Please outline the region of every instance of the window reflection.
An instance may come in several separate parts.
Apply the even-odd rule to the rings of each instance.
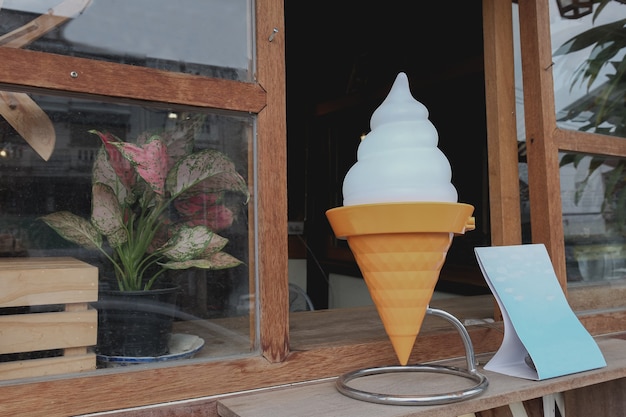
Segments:
[[[568,281],[585,283],[626,278],[626,178],[625,174],[626,160],[619,158],[563,153],[560,160],[561,193],[563,212],[563,221],[566,249]]]
[[[551,17],[551,29],[553,53],[553,72],[556,116],[557,124],[561,129],[576,130],[626,138],[626,109],[624,105],[626,86],[624,79],[626,44],[623,40],[626,7],[618,1],[608,0],[595,5],[594,12],[578,19],[564,19],[552,10]],[[626,248],[624,236],[626,205],[624,190],[624,159],[583,154],[560,153],[560,180],[568,281],[572,286],[623,279],[626,275]]]
[[[110,132],[122,140],[131,141],[143,132],[166,132],[176,135],[180,126],[188,120],[200,121],[193,129],[195,149],[215,149],[227,155],[248,184],[252,185],[251,147],[255,116],[222,113],[192,113],[178,110],[122,105],[54,96],[32,95],[32,99],[52,123],[56,142],[50,158],[46,161],[33,149],[7,120],[0,117],[0,257],[37,257],[70,256],[98,267],[100,282],[111,272],[99,251],[82,248],[65,240],[39,219],[42,215],[65,210],[86,218],[91,215],[92,168],[101,146],[100,138],[88,131],[95,129],[104,132]],[[169,278],[181,286],[174,329],[176,333],[195,335],[205,339],[205,345],[194,357],[220,357],[249,353],[257,348],[258,343],[250,338],[253,323],[255,283],[251,247],[249,219],[255,204],[239,205],[232,225],[218,234],[228,240],[228,253],[243,261],[244,265],[222,270],[169,270]]]
[[[626,6],[617,1],[607,0],[595,4],[594,12],[574,19],[561,17],[555,1],[549,1],[553,58],[552,69],[557,126],[562,129],[576,130],[622,137],[626,137],[626,109],[624,105],[626,85],[623,81],[623,72],[626,68],[624,57],[626,50],[623,36],[626,19]],[[561,152],[559,158],[562,209],[568,284],[572,287],[615,282],[626,278],[626,242],[625,238],[626,202],[624,169],[626,161],[619,158]],[[517,5],[513,5],[514,16],[516,61],[516,93],[520,168],[523,238],[525,243],[531,242],[528,203],[522,82]]]
[[[140,66],[241,81],[251,81],[251,30],[250,26],[251,0],[179,0],[175,2],[164,0],[138,0],[126,1],[96,0],[79,0],[68,2],[57,0],[46,0],[26,2],[22,0],[6,0],[1,3],[0,18],[0,36],[7,34],[8,38],[0,39],[1,45]],[[50,19],[34,23],[43,16]],[[55,20],[53,26],[48,26],[51,20]]]
[[[551,31],[554,60],[553,71],[557,117],[558,126],[565,129],[585,131],[614,136],[626,137],[626,108],[624,104],[626,93],[625,73],[626,69],[626,43],[624,39],[626,16],[626,6],[618,1],[603,1],[601,7],[597,5],[593,13],[577,19],[564,19],[555,13],[551,14]]]

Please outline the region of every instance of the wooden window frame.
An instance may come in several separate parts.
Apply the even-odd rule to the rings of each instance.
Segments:
[[[148,102],[249,112],[258,116],[256,157],[258,162],[253,197],[256,204],[257,262],[259,285],[261,354],[256,356],[204,362],[197,361],[152,369],[125,369],[66,376],[47,380],[10,382],[0,385],[0,414],[62,416],[97,412],[193,399],[210,402],[221,396],[232,393],[330,377],[362,367],[380,366],[396,362],[395,354],[384,336],[355,337],[351,332],[340,333],[300,343],[297,351],[290,351],[290,340],[297,332],[289,332],[290,322],[297,319],[288,313],[288,271],[286,161],[285,39],[283,2],[278,0],[255,0],[256,57],[256,82],[248,83],[214,79],[30,51],[0,48],[0,87],[19,91],[72,95],[103,100]],[[558,131],[554,117],[550,71],[549,28],[547,0],[528,0],[520,3],[520,18],[524,20],[522,34],[527,132],[531,142],[528,148],[532,212],[547,214],[533,219],[533,239],[547,245],[559,278],[565,290],[565,267],[560,205],[558,183],[557,149],[613,154],[626,156],[626,143],[596,136],[588,144],[589,134]],[[515,115],[511,6],[510,0],[483,0],[488,136],[492,245],[521,244]],[[426,361],[463,355],[456,330],[439,329],[422,332],[411,360]],[[625,316],[623,312],[586,314],[581,320],[594,335],[624,330]],[[490,328],[477,326],[469,329],[476,353],[496,351],[502,341],[501,322]],[[323,310],[302,314],[324,332],[336,314]],[[340,320],[357,322],[363,316],[360,310],[341,312]],[[70,71],[78,71],[79,78],[70,78]],[[494,300],[480,296],[481,302]],[[207,413],[217,416],[217,409]]]
[[[266,277],[259,285],[261,356],[248,358],[152,369],[93,373],[35,382],[8,383],[0,387],[4,399],[0,405],[0,415],[30,415],[63,416],[118,409],[193,398],[269,385],[275,380],[262,372],[264,367],[284,360],[288,353],[288,294],[286,165],[285,38],[283,2],[276,0],[255,0],[255,81],[250,83],[211,78],[13,48],[0,48],[0,88],[30,93],[57,94],[108,101],[173,105],[201,109],[224,109],[257,115],[256,168],[255,184],[251,184],[256,212],[256,224],[252,226],[257,232],[256,269],[261,277]],[[259,378],[237,377],[241,369],[247,369]],[[74,71],[79,77],[70,77]]]
[[[586,326],[593,334],[623,331],[626,314],[623,302],[624,288],[602,285],[586,288],[568,288],[567,283],[564,236],[560,182],[559,151],[626,157],[626,141],[622,138],[577,131],[562,129],[557,126],[552,71],[553,66],[549,10],[549,2],[545,0],[519,1],[520,29],[520,42],[522,54],[526,140],[528,166],[532,241],[545,244],[562,288],[575,311],[606,310],[585,314],[583,319]]]

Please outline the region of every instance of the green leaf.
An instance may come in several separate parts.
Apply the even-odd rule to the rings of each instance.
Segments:
[[[626,214],[626,210],[622,209],[626,206],[626,190],[622,189],[616,194],[617,198],[616,202],[618,209],[616,215],[616,222],[618,226],[619,230],[623,232],[625,227]]]
[[[574,164],[574,168],[576,168],[577,167],[579,162],[583,155],[579,154],[571,153],[566,153],[562,158],[559,163],[559,166],[562,167],[571,163]]]
[[[605,198],[610,199],[613,194],[616,190],[619,184],[622,179],[624,169],[624,165],[618,160],[618,165],[613,169],[609,173],[606,179],[605,186]]]
[[[39,218],[56,231],[60,236],[69,241],[89,249],[100,249],[102,245],[102,237],[93,225],[85,219],[72,213],[66,211],[62,211],[43,216]]]
[[[590,29],[575,36],[566,42],[559,48],[555,51],[554,55],[561,55],[582,50],[594,44],[610,44],[616,42],[623,45],[624,39],[623,29],[626,19],[622,19],[605,25],[595,26]]]

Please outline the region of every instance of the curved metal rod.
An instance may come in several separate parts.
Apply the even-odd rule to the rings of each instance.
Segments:
[[[428,307],[425,313],[431,315],[438,316],[445,319],[455,326],[460,334],[463,341],[466,353],[467,369],[468,371],[472,372],[476,371],[476,364],[474,351],[470,336],[465,327],[456,317],[449,313],[443,310],[435,309]]]
[[[363,369],[347,373],[339,377],[336,382],[337,390],[344,395],[359,400],[388,405],[435,405],[451,403],[475,397],[485,391],[489,383],[485,376],[477,372],[474,351],[469,334],[461,322],[452,315],[442,310],[428,307],[426,313],[443,318],[452,323],[459,332],[463,341],[466,351],[467,369],[448,366],[422,364],[406,366],[389,366]],[[474,381],[475,385],[465,389],[446,393],[427,395],[398,395],[379,393],[356,389],[347,385],[350,381],[362,377],[374,375],[401,372],[424,372],[448,374],[463,377]]]

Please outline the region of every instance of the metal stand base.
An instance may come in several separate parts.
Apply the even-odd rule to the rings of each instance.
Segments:
[[[488,379],[476,370],[473,346],[469,334],[461,322],[452,315],[442,310],[429,308],[426,313],[444,318],[454,325],[461,335],[466,351],[467,369],[437,365],[428,365],[422,364],[402,366],[389,366],[363,369],[347,373],[339,377],[336,383],[337,390],[347,396],[359,400],[382,404],[395,405],[432,405],[452,403],[474,397],[485,391],[488,386]],[[378,393],[356,389],[347,385],[350,381],[362,377],[374,375],[401,372],[424,372],[450,374],[466,378],[475,382],[476,384],[464,390],[432,395],[397,395]]]

